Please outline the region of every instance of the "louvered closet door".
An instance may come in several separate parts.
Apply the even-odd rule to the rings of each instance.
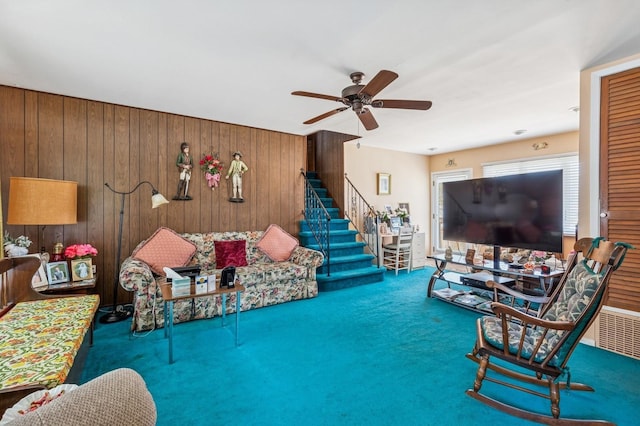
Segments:
[[[624,241],[632,244],[638,249],[629,251],[621,268],[612,277],[606,305],[640,312],[640,69],[636,68],[603,78],[601,90],[601,139],[600,164],[601,234],[613,241]]]

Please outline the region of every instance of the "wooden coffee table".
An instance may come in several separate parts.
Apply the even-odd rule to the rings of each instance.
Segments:
[[[182,296],[173,297],[171,283],[161,280],[159,282],[164,302],[164,312],[165,338],[168,338],[169,350],[169,363],[173,363],[173,307],[175,300],[192,299],[202,297],[218,295],[222,296],[222,326],[224,327],[226,316],[226,303],[227,295],[234,292],[236,293],[235,333],[235,345],[238,345],[238,338],[239,320],[241,308],[241,294],[245,289],[242,285],[237,283],[233,288],[218,288],[214,291],[199,294],[195,294],[195,285],[192,281],[191,288],[191,294]]]

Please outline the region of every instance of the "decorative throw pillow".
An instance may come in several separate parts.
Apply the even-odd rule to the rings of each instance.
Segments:
[[[148,239],[131,254],[133,258],[144,262],[149,265],[152,271],[157,274],[163,276],[165,275],[163,268],[168,266],[169,268],[186,266],[195,253],[197,249],[196,245],[181,236],[169,228],[161,227]]]
[[[215,254],[216,258],[216,269],[222,269],[228,266],[234,266],[236,267],[248,265],[246,258],[246,240],[231,240],[227,241],[214,241]]]
[[[287,260],[299,244],[298,240],[284,230],[279,226],[275,224],[271,224],[265,231],[263,235],[256,245],[257,248],[264,253],[273,261],[278,262]]]

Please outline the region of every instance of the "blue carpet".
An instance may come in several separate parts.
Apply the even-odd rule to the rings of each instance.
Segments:
[[[222,329],[220,318],[177,324],[174,329],[174,364],[168,364],[168,348],[162,329],[141,337],[129,335],[130,321],[113,324],[96,324],[94,347],[90,349],[83,373],[83,382],[118,367],[134,368],[143,376],[157,404],[159,425],[458,425],[496,424],[505,425],[532,425],[488,407],[465,395],[464,391],[472,386],[477,365],[464,357],[475,342],[475,320],[479,314],[433,299],[426,299],[426,286],[431,269],[396,275],[390,271],[383,282],[320,294],[317,298],[284,304],[242,313],[240,319],[240,346],[234,347],[234,316]],[[570,362],[573,381],[591,384],[597,392],[561,391],[562,417],[607,419],[622,425],[637,424],[640,413],[640,361],[580,344]],[[482,389],[488,394],[510,396],[521,406],[548,412],[548,404],[541,399],[486,382]]]

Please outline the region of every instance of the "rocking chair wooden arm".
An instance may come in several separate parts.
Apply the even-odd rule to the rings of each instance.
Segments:
[[[566,331],[574,328],[575,324],[567,321],[551,321],[542,319],[536,316],[531,315],[499,302],[492,302],[491,305],[492,310],[498,317],[502,318],[503,327],[503,331],[507,329],[507,322],[515,318],[525,326],[535,326],[550,330]]]

